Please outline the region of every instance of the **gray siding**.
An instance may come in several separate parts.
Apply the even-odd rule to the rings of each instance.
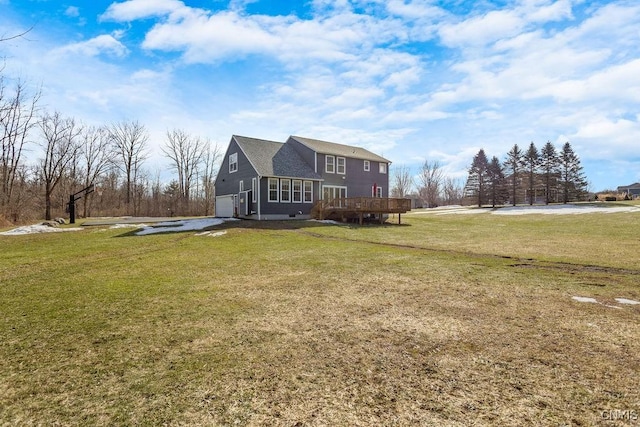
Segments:
[[[309,215],[314,205],[319,199],[319,182],[311,180],[313,189],[313,203],[281,202],[269,202],[269,177],[261,178],[260,185],[260,192],[261,216],[268,215],[282,215],[286,216],[295,215]]]
[[[244,190],[251,190],[251,179],[257,177],[257,173],[236,142],[232,140],[229,146],[222,163],[215,183],[216,195],[239,194],[239,183],[241,179],[244,183]],[[238,167],[237,172],[229,173],[229,156],[234,153],[238,153]]]
[[[346,158],[346,174],[342,174],[325,172],[325,154],[318,154],[319,172],[325,180],[323,185],[338,186],[347,186],[347,197],[372,197],[372,187],[375,185],[382,188],[382,197],[388,197],[389,191],[389,166],[387,163],[387,173],[383,174],[379,173],[379,162],[370,161],[370,171],[364,171],[364,160],[351,158]]]

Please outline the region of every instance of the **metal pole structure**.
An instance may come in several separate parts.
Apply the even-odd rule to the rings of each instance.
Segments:
[[[94,191],[94,184],[92,184],[87,187],[71,195],[69,201],[69,207],[70,223],[73,224],[75,223],[75,202],[85,196]]]
[[[70,217],[70,224],[74,224],[75,222],[75,195],[70,195],[69,204],[68,208]]]

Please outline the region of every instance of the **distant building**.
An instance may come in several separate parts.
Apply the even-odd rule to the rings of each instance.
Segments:
[[[621,186],[617,187],[618,194],[619,193],[624,194],[633,199],[635,198],[639,198],[640,196],[640,183],[636,183],[626,186]]]

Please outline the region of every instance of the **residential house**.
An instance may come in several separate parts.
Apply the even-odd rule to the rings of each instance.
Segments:
[[[636,183],[626,186],[621,186],[617,187],[617,189],[618,193],[622,194],[623,193],[630,199],[640,198],[640,183]]]
[[[389,169],[390,161],[363,148],[295,136],[291,136],[284,143],[234,135],[231,139],[215,183],[216,201],[216,216],[264,219],[309,218],[313,207],[317,201],[353,197],[370,197],[387,198],[389,193]]]

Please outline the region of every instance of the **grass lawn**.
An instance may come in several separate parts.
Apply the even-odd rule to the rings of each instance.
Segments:
[[[0,425],[454,425],[637,425],[640,414],[640,305],[619,304],[614,298],[640,301],[638,214],[615,214],[498,216],[403,214],[403,226],[338,226],[307,222],[231,222],[217,228],[227,233],[216,237],[185,233],[133,236],[126,230],[88,227],[84,231],[0,237]],[[572,296],[593,297],[600,303],[577,302]]]

